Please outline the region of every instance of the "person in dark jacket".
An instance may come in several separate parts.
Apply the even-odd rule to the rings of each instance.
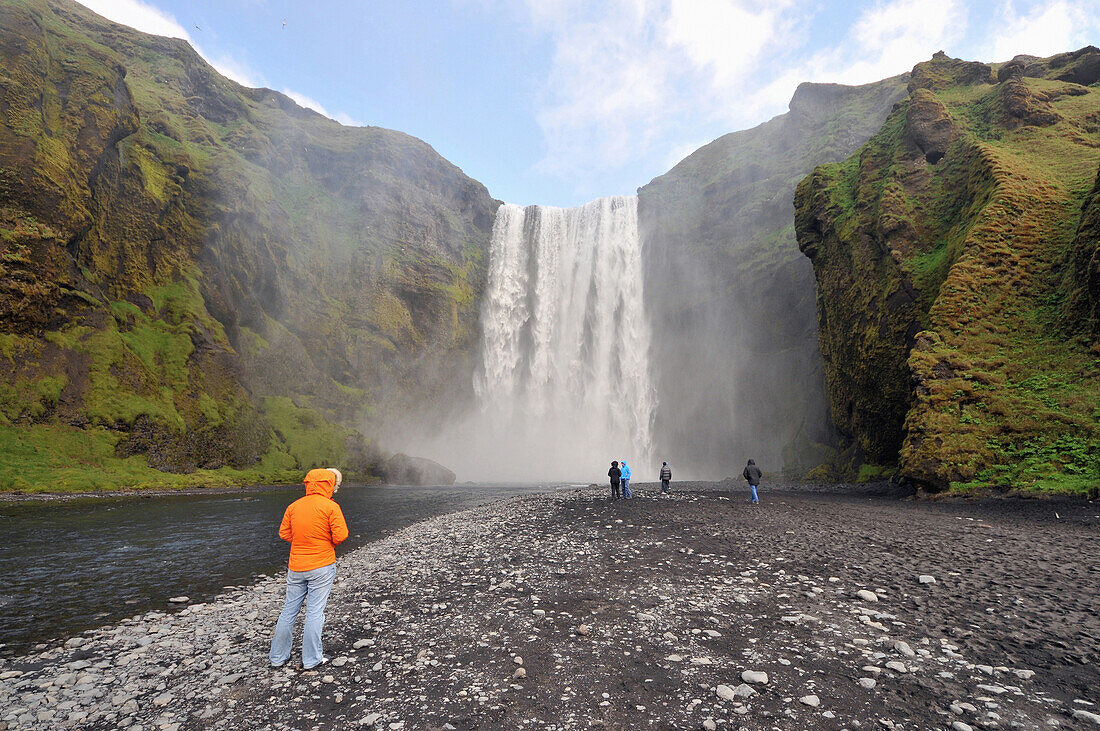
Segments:
[[[659,474],[659,478],[661,482],[661,494],[669,494],[670,490],[670,482],[672,478],[672,472],[667,460],[663,464]]]
[[[611,466],[608,472],[613,500],[620,498],[620,485],[622,473],[618,465],[619,465],[618,461],[612,461]]]
[[[756,465],[754,459],[749,459],[743,473],[744,478],[748,481],[751,492],[751,503],[756,504],[760,502],[757,494],[757,488],[762,477],[762,472]]]

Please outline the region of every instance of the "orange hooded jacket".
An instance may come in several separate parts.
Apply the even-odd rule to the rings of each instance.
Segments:
[[[335,563],[335,546],[348,538],[348,529],[339,505],[331,499],[336,485],[336,476],[328,469],[313,469],[305,476],[306,495],[289,505],[284,514],[279,533],[281,538],[291,543],[289,570],[305,572]]]

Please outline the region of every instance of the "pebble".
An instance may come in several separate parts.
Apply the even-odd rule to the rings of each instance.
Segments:
[[[892,578],[874,565],[859,568],[868,584],[882,583],[882,594],[791,572],[792,564],[768,564],[688,551],[679,553],[718,571],[689,586],[623,592],[608,599],[623,603],[639,622],[617,622],[622,615],[549,602],[545,613],[534,594],[560,598],[565,574],[516,560],[496,562],[501,546],[481,546],[479,527],[445,517],[431,520],[383,542],[386,550],[362,548],[371,564],[349,554],[347,578],[338,581],[329,608],[329,624],[343,628],[325,639],[334,656],[328,676],[267,668],[270,622],[281,607],[285,590],[279,576],[232,589],[201,606],[181,596],[177,604],[35,650],[33,665],[0,660],[0,731],[90,727],[153,731],[198,727],[238,727],[245,712],[266,700],[293,708],[296,729],[321,727],[334,713],[343,725],[367,729],[423,727],[451,731],[472,716],[499,717],[535,687],[517,650],[537,652],[539,696],[551,690],[561,712],[551,719],[507,715],[514,728],[583,726],[587,691],[573,686],[569,673],[579,659],[611,651],[642,667],[647,652],[655,651],[678,694],[657,695],[643,707],[635,687],[604,696],[600,713],[613,720],[643,710],[638,726],[693,728],[813,728],[838,715],[820,708],[819,688],[835,704],[823,681],[831,672],[842,684],[853,675],[867,695],[830,728],[946,728],[1002,728],[1055,718],[1065,726],[1099,728],[1100,718],[1085,701],[1061,705],[1040,681],[1023,691],[1011,684],[1035,678],[1035,670],[975,665],[946,640],[920,640],[921,619],[901,587],[908,570]],[[896,676],[881,691],[925,694],[933,686],[951,712],[944,717],[890,718],[875,691],[883,667],[912,675],[902,689]],[[449,627],[438,633],[438,611],[451,618],[487,593],[503,613],[487,625],[471,614],[469,650],[449,644]],[[574,573],[571,562],[597,559],[601,549],[584,540],[559,547],[533,532],[522,538]],[[742,627],[728,605],[759,612],[774,598],[774,633],[758,633],[752,617]],[[647,549],[644,538],[624,538],[612,563],[623,564]],[[662,689],[668,678],[638,676],[637,688]],[[736,671],[736,667],[772,667],[779,662],[775,685],[762,670]],[[420,708],[426,718],[400,721],[409,708]],[[980,630],[951,632],[960,644]],[[684,707],[673,698],[691,699],[693,694],[705,695]],[[507,538],[501,543],[506,553],[520,549]],[[668,624],[673,631],[655,631],[654,621]],[[580,620],[602,622],[599,633]],[[914,598],[931,596],[910,586]],[[950,699],[971,697],[976,706]],[[727,646],[720,636],[740,638]],[[892,602],[886,591],[907,601]]]
[[[186,603],[189,601],[189,597],[185,596],[179,596],[175,597],[170,597],[167,602],[174,603]]]
[[[893,649],[903,655],[911,658],[916,657],[916,654],[912,648],[906,642],[898,640],[893,643]]]
[[[918,582],[923,585],[924,584],[933,584],[937,583],[936,578],[931,575],[923,574],[918,576]]]
[[[1080,709],[1074,709],[1072,716],[1075,720],[1088,721],[1096,725],[1100,725],[1100,715]]]
[[[970,725],[960,721],[953,721],[950,728],[954,731],[974,731]]]
[[[733,700],[738,697],[735,693],[733,688],[724,684],[719,684],[716,689],[716,695],[721,699],[729,701]]]

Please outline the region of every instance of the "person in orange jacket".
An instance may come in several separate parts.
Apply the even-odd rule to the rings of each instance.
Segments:
[[[336,572],[334,547],[348,538],[348,529],[340,507],[332,498],[342,481],[341,472],[334,468],[311,470],[304,479],[306,495],[292,503],[286,510],[279,530],[280,537],[291,543],[287,576],[286,602],[278,620],[269,656],[271,666],[278,667],[285,665],[291,654],[293,629],[302,603],[307,602],[302,651],[302,668],[307,670],[329,661],[322,653],[321,635],[324,623],[324,611]]]

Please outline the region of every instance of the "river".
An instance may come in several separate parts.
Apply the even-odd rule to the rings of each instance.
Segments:
[[[185,595],[193,602],[203,601],[227,587],[242,585],[284,569],[289,547],[276,533],[285,507],[303,494],[302,488],[277,487],[244,493],[80,498],[65,501],[0,503],[0,655],[24,654],[38,643],[55,641],[151,609],[170,609],[169,597]],[[465,509],[510,496],[553,489],[546,486],[462,485],[450,487],[342,487],[337,496],[349,525],[350,537],[338,550],[338,555],[427,517]]]

